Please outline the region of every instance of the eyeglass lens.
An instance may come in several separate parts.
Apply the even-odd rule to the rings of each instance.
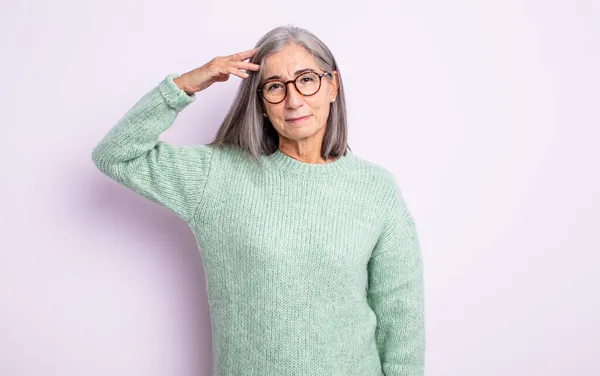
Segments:
[[[299,92],[304,95],[310,95],[314,94],[319,90],[320,84],[319,76],[315,73],[311,72],[307,72],[297,77],[295,81],[296,86]],[[270,102],[278,102],[283,100],[286,95],[287,89],[286,85],[281,81],[270,81],[263,86],[262,92],[266,100]]]

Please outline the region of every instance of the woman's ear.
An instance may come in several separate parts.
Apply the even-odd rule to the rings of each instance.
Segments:
[[[337,71],[333,71],[333,75],[331,83],[332,83],[332,87],[331,92],[332,96],[332,100],[334,100],[337,98],[338,90],[339,86],[338,73]]]
[[[263,115],[263,117],[267,117],[266,109],[263,102],[259,98],[259,103],[261,107],[261,111]]]

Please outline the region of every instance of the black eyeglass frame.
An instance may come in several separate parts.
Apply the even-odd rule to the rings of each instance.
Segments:
[[[320,74],[314,71],[308,71],[302,73],[292,80],[284,81],[276,79],[269,80],[263,83],[257,90],[257,94],[264,99],[269,103],[273,104],[277,104],[283,102],[287,96],[288,92],[288,84],[293,82],[297,92],[305,96],[312,96],[318,93],[322,85],[322,76],[328,76],[332,79],[332,73],[326,71]],[[312,94],[305,95],[298,89],[297,84],[297,79],[308,73],[312,73],[316,74],[319,78],[319,86],[316,91]],[[267,84],[273,82],[282,82],[285,89],[285,94],[281,101],[276,102],[272,102],[266,99],[262,90]]]

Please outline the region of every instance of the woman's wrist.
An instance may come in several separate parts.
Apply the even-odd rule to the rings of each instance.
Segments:
[[[187,85],[186,81],[184,76],[179,76],[173,80],[176,85],[177,85],[179,89],[184,91],[188,95],[190,96],[195,93],[194,92],[193,90],[189,88],[189,85]]]

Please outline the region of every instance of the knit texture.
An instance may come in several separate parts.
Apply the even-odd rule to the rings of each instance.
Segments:
[[[394,175],[384,168],[360,158],[350,152],[330,163],[312,164],[301,162],[277,150],[274,154],[261,156],[260,163],[255,163],[240,148],[203,145],[177,146],[159,140],[159,135],[173,124],[178,113],[196,99],[195,94],[188,95],[172,81],[178,74],[170,74],[139,100],[104,137],[92,152],[92,159],[99,170],[107,176],[172,211],[187,223],[196,237],[204,265],[213,337],[213,376],[255,375],[260,376],[381,376],[419,376],[424,374],[425,335],[422,260],[415,224],[403,198]]]

